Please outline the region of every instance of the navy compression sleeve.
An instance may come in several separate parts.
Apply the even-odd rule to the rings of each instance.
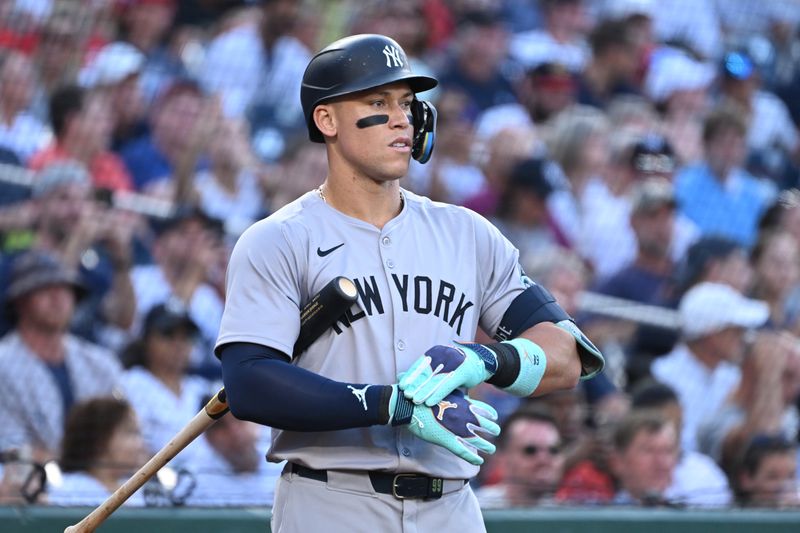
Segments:
[[[255,422],[275,428],[296,431],[328,431],[370,426],[387,423],[390,386],[357,384],[337,382],[290,364],[286,355],[278,351],[258,344],[242,343],[232,343],[222,347],[221,352],[223,379],[230,409],[236,418]]]

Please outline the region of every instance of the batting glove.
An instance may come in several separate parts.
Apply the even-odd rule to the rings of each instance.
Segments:
[[[399,386],[405,396],[416,404],[424,404],[430,407],[437,405],[451,392],[462,387],[471,388],[491,378],[497,370],[497,354],[485,345],[469,344],[456,344],[452,346],[437,345],[431,348],[411,366],[399,382]]]
[[[447,395],[438,403],[432,407],[411,404],[403,395],[397,385],[393,385],[389,408],[391,425],[398,425],[408,423],[408,430],[420,439],[442,446],[473,465],[481,465],[485,461],[476,451],[481,451],[487,454],[493,454],[497,448],[481,434],[497,437],[500,433],[500,428],[496,423],[498,415],[494,408],[483,402],[471,399],[462,392],[457,390]]]

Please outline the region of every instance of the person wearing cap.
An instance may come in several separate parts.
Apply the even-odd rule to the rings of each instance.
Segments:
[[[700,420],[697,437],[698,449],[714,458],[726,471],[731,472],[738,457],[750,438],[760,433],[780,434],[789,439],[795,439],[800,428],[800,415],[798,411],[797,401],[800,396],[800,350],[797,337],[784,330],[760,332],[742,365],[742,376],[739,384],[717,412]]]
[[[146,58],[138,49],[129,43],[119,41],[108,44],[101,48],[85,67],[79,72],[78,81],[81,86],[101,91],[108,95],[111,109],[114,115],[114,124],[111,148],[117,150],[128,141],[146,134],[148,127],[145,117],[146,110],[144,98],[141,88],[141,75],[144,69]]]
[[[55,137],[52,143],[33,155],[29,162],[29,167],[33,170],[41,170],[54,162],[69,159],[78,160],[89,169],[94,187],[111,190],[132,190],[131,177],[119,157],[110,151],[111,137],[113,126],[113,116],[107,96],[98,92],[88,91],[76,85],[65,85],[55,91],[50,100],[50,119]]]
[[[763,88],[760,73],[752,57],[743,51],[730,51],[723,57],[720,77],[721,103],[735,106],[744,117],[748,125],[747,134],[747,145],[751,158],[755,163],[751,164],[755,172],[768,176],[782,184],[794,185],[800,161],[800,135],[785,103],[773,93]]]
[[[0,147],[12,151],[23,164],[36,152],[46,146],[53,135],[48,126],[30,112],[30,108],[35,88],[33,64],[28,57],[18,51],[10,51],[0,59]]]
[[[703,127],[704,160],[685,167],[675,175],[676,196],[680,211],[696,224],[703,235],[716,234],[731,238],[748,248],[755,242],[758,223],[762,213],[776,196],[776,189],[773,183],[755,177],[743,168],[747,152],[746,141],[748,127],[737,108],[721,107],[708,114]]]
[[[685,51],[670,47],[660,47],[652,53],[644,80],[644,91],[648,98],[654,103],[662,118],[661,130],[674,148],[678,162],[685,164],[695,163],[702,158],[702,120],[710,106],[709,89],[717,74],[713,66],[695,59]]]
[[[125,371],[121,379],[121,390],[134,408],[141,423],[142,431],[148,453],[155,454],[196,414],[203,398],[213,392],[211,382],[201,377],[187,374],[194,342],[199,330],[185,308],[176,301],[156,305],[149,310],[144,318],[141,334],[124,349],[121,356]],[[175,464],[191,463],[191,457],[200,449],[201,441],[196,441],[177,456]]]
[[[747,349],[745,334],[747,330],[764,326],[769,316],[769,308],[764,302],[747,298],[728,285],[705,282],[693,286],[679,301],[679,314],[682,321],[680,342],[670,353],[656,360],[651,367],[652,375],[658,380],[672,387],[678,395],[684,413],[683,426],[681,432],[682,448],[689,450],[697,450],[697,429],[700,421],[717,413],[729,395],[739,384],[741,374],[740,366]]]
[[[115,353],[69,333],[70,322],[74,317],[76,302],[86,292],[77,274],[52,255],[38,250],[32,250],[17,257],[12,266],[4,300],[5,309],[14,325],[13,329],[0,340],[0,385],[6,396],[2,406],[2,423],[0,427],[0,451],[30,445],[36,459],[43,462],[56,457],[61,442],[66,414],[74,403],[94,397],[111,394],[119,382],[121,368]]]
[[[37,174],[31,189],[31,198],[27,203],[30,218],[28,228],[9,234],[7,251],[12,253],[5,261],[13,261],[13,253],[31,248],[47,250],[68,266],[78,270],[90,293],[82,303],[72,326],[72,332],[101,343],[111,342],[111,336],[130,327],[135,311],[135,298],[129,272],[132,262],[134,235],[138,222],[137,215],[111,207],[95,199],[88,170],[79,162],[67,160],[53,163]]]

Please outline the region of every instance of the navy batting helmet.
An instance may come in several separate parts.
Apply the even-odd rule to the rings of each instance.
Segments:
[[[312,115],[316,106],[333,98],[399,81],[406,81],[414,93],[434,88],[438,84],[437,80],[431,77],[413,74],[405,53],[398,43],[392,39],[382,35],[372,34],[362,34],[343,38],[329,45],[314,56],[304,72],[301,89],[301,100],[311,142],[324,142],[323,136],[315,124]]]

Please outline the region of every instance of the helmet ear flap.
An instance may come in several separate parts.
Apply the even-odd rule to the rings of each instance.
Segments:
[[[437,112],[434,106],[430,103],[426,101],[422,101],[415,98],[412,102],[411,108],[414,132],[412,148],[412,157],[422,164],[426,163],[431,157],[435,142],[435,133],[437,117]]]

